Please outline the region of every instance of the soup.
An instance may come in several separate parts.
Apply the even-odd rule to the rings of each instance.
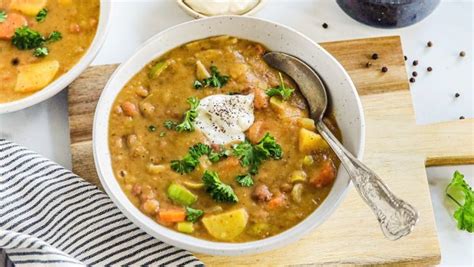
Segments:
[[[228,36],[219,36],[185,44],[170,51],[147,65],[129,81],[116,98],[109,120],[108,137],[112,163],[116,178],[130,201],[145,214],[163,226],[206,240],[232,242],[244,242],[261,239],[278,234],[299,223],[315,210],[327,196],[334,181],[339,163],[327,144],[316,131],[314,121],[308,118],[308,107],[293,81],[266,64],[261,57],[267,49],[261,44]],[[333,118],[326,118],[329,127],[339,138],[340,134]]]
[[[72,68],[87,51],[95,36],[99,18],[100,0],[77,1],[73,0],[0,0],[0,103],[11,102],[28,96],[42,89]]]

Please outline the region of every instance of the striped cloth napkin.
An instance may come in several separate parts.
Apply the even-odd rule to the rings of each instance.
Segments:
[[[91,184],[62,167],[39,155],[4,139],[0,139],[0,247],[3,251],[7,266],[55,265],[60,266],[95,265],[102,266],[109,265],[194,266],[204,265],[189,252],[166,244],[147,234],[130,222],[114,205],[107,195]]]

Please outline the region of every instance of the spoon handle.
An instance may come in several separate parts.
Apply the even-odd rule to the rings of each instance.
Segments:
[[[343,146],[331,132],[324,123],[320,120],[317,124],[318,131],[327,142],[341,161],[344,167],[348,173],[355,187],[361,196],[373,211],[377,218],[384,235],[391,240],[396,240],[411,233],[418,220],[418,213],[412,206],[394,195],[377,175],[349,152]]]

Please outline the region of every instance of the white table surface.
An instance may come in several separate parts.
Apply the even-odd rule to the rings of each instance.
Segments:
[[[421,124],[455,120],[462,116],[469,118],[474,117],[473,59],[473,17],[474,5],[471,0],[444,0],[431,16],[416,25],[407,28],[386,30],[369,27],[352,20],[331,0],[270,0],[268,4],[255,16],[283,23],[296,29],[318,42],[386,35],[401,35],[404,50],[410,62],[416,59],[421,62],[416,68],[408,65],[407,70],[410,74],[415,69],[419,74],[416,82],[411,86],[417,122]],[[174,0],[114,0],[111,25],[108,38],[93,64],[97,65],[124,62],[146,40],[163,29],[192,19],[177,6]],[[0,116],[0,136],[24,145],[69,168],[71,164],[67,112],[67,95],[64,91],[51,99],[26,110]],[[433,202],[442,251],[442,265],[474,265],[474,236],[455,229],[455,223],[447,209],[449,203],[445,201],[443,191],[455,169],[460,169],[468,176],[473,185],[474,166],[455,166],[428,169]],[[461,59],[458,55],[461,50],[466,51],[467,56]],[[427,41],[433,41],[433,48],[426,47]],[[433,73],[426,72],[427,66],[433,66]],[[329,24],[329,28],[324,30],[321,26],[325,22]],[[456,91],[460,94],[460,98],[453,98]]]

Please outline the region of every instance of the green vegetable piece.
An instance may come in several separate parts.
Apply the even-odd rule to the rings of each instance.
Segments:
[[[42,8],[44,9],[41,9],[38,13],[35,18],[37,22],[44,22],[48,14],[48,10],[46,8]]]
[[[250,187],[254,185],[254,182],[251,175],[250,174],[246,174],[244,175],[240,175],[236,177],[236,181],[242,186],[245,187]]]
[[[33,55],[36,57],[44,57],[48,55],[49,53],[49,52],[48,48],[44,47],[38,47],[40,48],[36,48],[33,52]]]
[[[148,77],[151,79],[155,79],[160,76],[162,72],[168,68],[170,64],[169,60],[165,60],[167,61],[162,61],[155,64],[150,70],[148,74]]]
[[[279,86],[275,88],[271,88],[266,91],[266,94],[271,97],[271,96],[275,96],[277,95],[281,96],[284,101],[289,100],[289,99],[295,90],[292,88],[290,88],[286,87],[281,73],[279,71],[280,84]]]
[[[194,80],[193,86],[195,89],[199,89],[203,87],[203,85],[200,81],[196,80],[195,82]]]
[[[216,202],[229,202],[234,203],[238,202],[238,198],[231,187],[228,185],[223,183],[219,178],[216,172],[206,170],[202,178],[206,190]]]
[[[0,23],[3,23],[8,17],[7,13],[5,11],[1,10],[0,11]]]
[[[166,134],[166,132],[160,132],[159,136],[162,137],[164,137]]]
[[[148,131],[151,132],[155,132],[157,128],[155,127],[157,126],[151,125],[148,126]]]
[[[164,122],[164,127],[170,130],[171,130],[175,129],[176,125],[177,125],[177,123],[171,120],[168,120]]]
[[[183,233],[190,234],[194,232],[194,227],[192,222],[178,222],[177,225],[177,229],[178,231]]]
[[[222,158],[227,157],[227,151],[216,152],[212,150],[210,146],[200,143],[199,143],[189,148],[188,153],[182,160],[175,160],[171,161],[171,168],[175,171],[181,174],[192,172],[196,168],[199,163],[199,158],[202,156],[207,155],[211,162],[217,162]]]
[[[229,80],[229,76],[223,75],[221,75],[217,67],[215,66],[211,66],[210,68],[211,72],[210,77],[202,79],[203,80],[196,80],[193,85],[195,89],[199,89],[203,87],[209,87],[220,88],[226,85]]]
[[[62,39],[62,35],[61,33],[57,31],[53,31],[50,35],[46,40],[48,43],[49,41],[49,43],[58,41]]]
[[[197,209],[195,209],[190,207],[186,207],[186,220],[190,222],[197,222],[200,217],[204,215],[204,211]]]
[[[190,191],[183,186],[175,183],[172,183],[168,188],[167,193],[168,197],[172,200],[182,205],[187,206],[191,205],[197,201],[198,197]]]
[[[457,171],[453,175],[451,183],[447,186],[446,190],[446,194],[458,207],[453,215],[457,223],[457,227],[461,230],[465,230],[470,233],[474,233],[474,192],[470,186],[464,179],[464,175]]]
[[[186,132],[184,131],[190,132],[194,131],[194,124],[193,124],[198,115],[197,110],[198,107],[200,102],[196,97],[191,97],[187,99],[188,104],[190,105],[190,109],[184,113],[184,117],[183,122],[179,124],[175,127],[176,131],[181,132]]]
[[[16,47],[21,50],[28,50],[37,48],[42,46],[46,40],[40,33],[36,31],[31,29],[27,26],[22,26],[24,27],[17,28],[14,35],[12,39],[12,44]]]

